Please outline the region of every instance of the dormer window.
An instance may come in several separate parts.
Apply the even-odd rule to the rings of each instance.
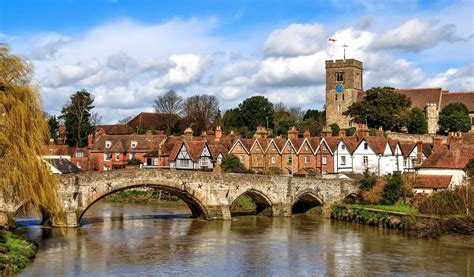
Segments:
[[[112,146],[112,142],[110,141],[106,141],[105,143],[105,147],[108,148],[110,148]]]
[[[345,150],[345,148],[346,148],[344,144],[341,144],[341,150]]]
[[[137,144],[137,141],[132,141],[131,143],[131,147],[134,148],[136,148]]]

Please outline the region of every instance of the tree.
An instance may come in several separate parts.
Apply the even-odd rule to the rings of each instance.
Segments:
[[[223,116],[222,120],[223,130],[228,133],[231,129],[235,129],[239,127],[240,114],[238,108],[233,108],[235,109],[230,109],[226,110]]]
[[[392,205],[396,203],[400,198],[403,194],[404,182],[402,176],[399,172],[394,172],[393,174],[387,177],[387,182],[384,188],[382,204],[387,205]]]
[[[332,136],[338,136],[339,134],[340,128],[338,124],[336,123],[334,123],[330,125],[331,130],[332,132]]]
[[[439,120],[438,124],[440,125],[440,131],[451,131],[456,132],[454,131],[468,132],[471,128],[471,121],[467,107],[461,103],[451,103],[443,108],[439,115]]]
[[[244,100],[239,106],[240,122],[242,126],[246,126],[251,130],[255,130],[257,126],[267,126],[272,129],[273,125],[273,104],[266,98],[262,96],[254,96]]]
[[[184,111],[188,120],[192,126],[195,134],[200,135],[202,131],[206,131],[208,126],[212,124],[219,110],[218,107],[219,104],[217,99],[215,96],[207,95],[195,95],[187,99],[184,106]]]
[[[224,156],[221,163],[221,167],[224,172],[233,173],[249,173],[251,172],[247,169],[245,167],[240,161],[239,158],[234,155],[230,154]]]
[[[214,128],[219,127],[217,126],[222,126],[222,119],[223,121],[220,109],[218,109],[218,111],[213,121]]]
[[[50,138],[52,138],[56,143],[59,135],[59,122],[56,116],[48,116],[47,119],[47,121],[50,133]]]
[[[325,113],[324,109],[323,111],[308,109],[305,114],[304,113],[303,120],[305,120],[310,118],[314,119],[319,122],[323,125],[325,124]]]
[[[126,124],[132,120],[133,118],[132,116],[128,116],[122,119],[117,121],[117,124]]]
[[[166,114],[178,115],[182,115],[184,106],[184,102],[182,98],[173,90],[169,91],[163,95],[158,96],[154,101],[154,106],[155,112]]]
[[[7,46],[0,44],[0,193],[5,198],[25,203],[31,203],[38,214],[42,210],[58,218],[62,210],[57,191],[59,182],[56,176],[52,174],[46,164],[38,158],[40,156],[43,143],[49,139],[49,129],[41,108],[41,97],[30,82],[31,66],[29,62],[19,56],[11,55]]]
[[[70,146],[83,147],[87,145],[87,136],[93,132],[94,122],[91,121],[98,116],[92,116],[93,103],[94,99],[92,95],[87,91],[83,89],[84,90],[78,91],[72,95],[70,101],[63,107],[61,116],[64,120],[67,136],[67,142]]]
[[[323,124],[320,122],[312,118],[307,118],[309,119],[306,119],[298,125],[300,131],[307,129],[309,129],[309,130],[312,135],[319,136],[323,128]]]
[[[428,131],[428,126],[423,111],[416,107],[411,109],[406,118],[406,126],[410,134],[426,134]]]
[[[169,136],[173,131],[177,129],[177,125],[181,115],[182,115],[184,107],[184,100],[173,90],[171,90],[166,93],[157,97],[154,101],[154,106],[155,112],[163,114],[166,122],[166,132]]]
[[[411,101],[407,96],[397,93],[394,88],[384,87],[382,88],[376,87],[366,91],[363,101],[359,101],[351,105],[344,114],[353,117],[355,122],[364,123],[367,121],[368,127],[382,127],[386,130],[392,130],[397,131],[403,124],[403,115],[407,112],[411,105]]]
[[[294,117],[296,121],[300,122],[303,121],[304,113],[300,107],[293,106],[288,109],[289,114],[290,114]]]

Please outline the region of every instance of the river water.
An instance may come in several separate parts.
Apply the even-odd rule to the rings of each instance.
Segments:
[[[58,230],[37,226],[20,227],[18,232],[39,243],[40,250],[35,260],[20,274],[24,276],[135,276],[139,275],[234,276],[319,276],[323,275],[338,276],[362,276],[383,274],[429,276],[474,276],[474,246],[456,240],[440,241],[414,238],[397,231],[329,220],[317,215],[297,215],[290,218],[273,218],[262,216],[248,216],[236,218],[232,221],[205,221],[189,218],[189,210],[181,208],[162,208],[150,205],[133,205],[99,202],[88,211],[82,228],[67,230],[65,237],[61,236]]]

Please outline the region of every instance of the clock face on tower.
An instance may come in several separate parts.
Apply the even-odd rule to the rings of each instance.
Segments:
[[[344,89],[343,85],[340,84],[336,86],[336,92],[338,92],[339,93],[344,91]]]

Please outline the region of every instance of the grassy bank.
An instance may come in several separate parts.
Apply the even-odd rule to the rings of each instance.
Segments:
[[[118,203],[132,203],[143,204],[147,205],[150,204],[154,204],[168,206],[186,206],[186,204],[177,197],[172,195],[160,193],[157,191],[128,190],[125,190],[111,195],[105,198],[104,201]]]
[[[20,237],[16,236],[9,232],[4,231],[0,231],[0,275],[4,275],[13,274],[18,272],[26,266],[34,258],[37,251],[37,247],[32,243],[27,241]]]

